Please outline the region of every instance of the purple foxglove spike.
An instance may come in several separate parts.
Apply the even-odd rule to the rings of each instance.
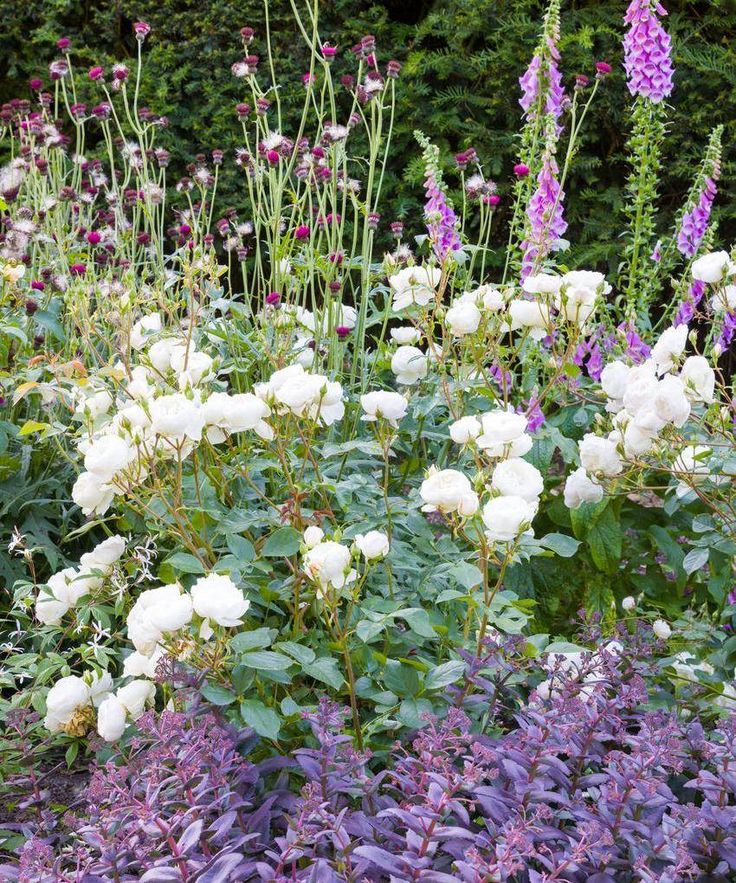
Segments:
[[[667,14],[663,6],[653,0],[632,0],[625,15],[624,22],[630,26],[623,42],[624,54],[624,66],[627,76],[629,90],[632,95],[645,97],[655,103],[661,102],[671,94],[673,87],[673,68],[671,58],[671,38],[661,25],[658,16],[663,16]]]
[[[522,267],[522,279],[540,267],[541,261],[553,250],[555,242],[565,233],[567,226],[564,216],[564,193],[561,189],[557,177],[558,168],[554,157],[548,153],[537,179],[538,185],[537,189],[530,199],[527,211],[529,226],[528,238],[522,245],[523,254]]]
[[[697,203],[692,210],[683,216],[678,235],[677,247],[681,254],[687,258],[692,257],[696,252],[706,232],[711,213],[712,207],[717,191],[716,181],[712,178],[707,178],[699,199]]]

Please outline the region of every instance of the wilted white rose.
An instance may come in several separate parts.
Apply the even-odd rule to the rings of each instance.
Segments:
[[[78,712],[91,704],[90,688],[82,678],[72,675],[60,679],[52,687],[46,697],[46,715],[44,719],[44,726],[52,733],[67,731],[73,723]]]

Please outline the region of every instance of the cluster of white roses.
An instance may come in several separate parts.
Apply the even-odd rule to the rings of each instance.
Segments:
[[[290,413],[298,417],[306,417],[328,427],[344,416],[343,392],[341,384],[336,381],[331,381],[324,375],[309,373],[301,364],[297,363],[274,372],[266,383],[257,384],[254,389],[255,396],[278,414]]]
[[[304,532],[302,567],[304,572],[316,585],[317,598],[324,599],[331,589],[339,591],[357,579],[357,572],[353,566],[354,557],[359,554],[368,562],[378,561],[386,557],[390,548],[389,538],[384,532],[373,530],[355,536],[353,549],[334,540],[325,539],[324,531],[316,525],[311,525]]]
[[[483,285],[474,290],[465,292],[453,301],[444,318],[445,325],[454,336],[461,337],[473,334],[479,329],[484,315],[499,313],[505,306],[505,298],[503,292],[498,288],[491,285]]]
[[[715,374],[707,359],[699,355],[683,358],[688,336],[688,326],[680,325],[665,330],[652,349],[649,358],[640,365],[630,365],[620,360],[613,361],[603,369],[600,380],[601,387],[607,398],[606,411],[612,415],[613,429],[605,438],[589,432],[579,443],[580,467],[568,477],[565,487],[565,502],[568,507],[575,508],[584,502],[599,502],[604,495],[600,480],[617,476],[624,470],[624,462],[651,453],[666,426],[682,427],[689,418],[693,405],[708,405],[714,401]],[[682,451],[678,469],[682,472],[694,470],[700,452],[694,447]]]
[[[38,620],[46,625],[59,625],[62,619],[70,609],[75,607],[82,598],[99,590],[112,571],[115,564],[125,552],[126,540],[120,536],[113,536],[100,543],[90,552],[82,555],[79,566],[66,568],[53,575],[39,593],[35,606],[35,613]]]
[[[98,733],[107,741],[115,741],[123,734],[128,719],[137,720],[154,701],[155,685],[149,680],[133,680],[112,693],[113,682],[109,673],[100,674],[88,672],[82,677],[71,675],[58,680],[47,694],[44,725],[52,733],[62,733],[78,737],[85,735],[93,726],[96,720]]]
[[[79,444],[85,468],[74,485],[72,497],[87,515],[105,513],[115,497],[144,481],[155,458],[187,457],[204,436],[213,444],[222,443],[230,434],[251,430],[264,439],[273,438],[273,430],[265,420],[272,413],[263,398],[251,393],[232,394],[210,391],[206,384],[214,375],[212,357],[197,350],[192,342],[180,337],[160,336],[160,316],[155,318],[145,317],[133,326],[130,343],[138,350],[146,347],[145,362],[134,367],[128,372],[120,362],[114,368],[122,379],[112,416],[113,397],[108,390],[91,385],[77,403],[77,414],[88,421],[89,433]]]
[[[481,513],[488,541],[492,543],[511,543],[524,532],[531,532],[531,523],[537,511],[544,485],[542,476],[538,469],[522,458],[531,449],[532,439],[526,432],[528,421],[523,414],[499,408],[483,414],[463,417],[450,425],[450,437],[458,444],[475,447],[494,463],[490,481],[486,489],[490,496]],[[479,497],[468,478],[460,471],[453,469],[438,470],[432,466],[420,489],[420,495],[424,503],[423,512],[456,513],[463,517],[473,516],[479,507]]]

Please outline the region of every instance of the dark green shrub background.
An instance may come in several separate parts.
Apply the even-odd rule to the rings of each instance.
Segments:
[[[498,180],[502,194],[506,191],[520,116],[517,81],[535,44],[544,4],[526,0],[321,0],[322,36],[346,50],[364,33],[376,34],[382,63],[395,56],[403,63],[395,146],[384,207],[385,221],[401,216],[416,228],[422,179],[411,131],[419,126],[450,152],[475,145],[489,173]],[[4,0],[0,34],[0,100],[27,93],[28,76],[44,75],[58,36],[71,36],[81,69],[134,55],[133,21],[144,18],[154,29],[146,45],[145,101],[172,121],[165,138],[181,162],[189,159],[200,149],[236,147],[240,133],[232,106],[243,97],[229,67],[240,55],[239,27],[248,24],[263,34],[262,0],[145,0],[95,4],[53,0]],[[625,2],[563,2],[562,62],[568,85],[576,72],[591,73],[595,60],[608,59],[615,69],[594,108],[568,190],[570,232],[578,261],[602,265],[615,260],[623,177],[622,149],[627,129],[627,106],[620,43]],[[670,15],[666,23],[675,41],[676,87],[666,154],[666,176],[662,186],[663,230],[680,204],[710,128],[718,122],[726,124],[724,173],[716,213],[724,240],[732,239],[736,230],[731,142],[736,118],[736,0],[701,2],[667,0]],[[300,101],[307,56],[294,23],[289,0],[271,0],[274,41],[284,89]],[[224,185],[225,200],[238,206],[239,195],[232,170]],[[351,71],[352,59],[341,53],[336,73]]]

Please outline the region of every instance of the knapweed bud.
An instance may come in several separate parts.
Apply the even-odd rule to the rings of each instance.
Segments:
[[[398,61],[394,60],[390,60],[387,64],[386,73],[387,77],[394,79],[398,79],[401,69],[401,65]]]
[[[274,150],[268,150],[266,153],[266,158],[270,165],[274,165],[278,164],[280,157],[278,151]]]
[[[309,87],[311,85],[316,82],[316,75],[309,72],[305,72],[302,76],[302,82],[305,87]]]
[[[351,330],[348,326],[337,326],[335,330],[337,335],[341,339],[345,338],[350,335]]]
[[[520,178],[528,176],[530,171],[529,167],[523,163],[518,163],[514,165],[513,170],[515,175]]]
[[[322,56],[326,62],[331,63],[334,59],[337,53],[337,48],[333,46],[328,43],[324,43],[321,48]]]
[[[63,37],[58,40],[56,44],[57,48],[61,51],[66,51],[70,48],[71,44],[71,39],[67,37]]]
[[[100,243],[102,238],[99,232],[94,230],[87,233],[86,237],[87,241],[90,245],[96,245]]]
[[[489,205],[494,207],[500,204],[502,198],[497,194],[491,194],[484,197],[484,201]]]
[[[219,149],[212,150],[212,159],[213,165],[218,166],[222,164],[224,157],[224,151]]]
[[[302,241],[309,238],[310,233],[310,229],[308,225],[299,225],[296,229],[294,234],[296,239]]]
[[[342,284],[339,280],[335,280],[329,283],[328,288],[332,294],[337,294],[342,289]]]
[[[578,74],[575,78],[575,89],[579,90],[583,89],[589,85],[589,78],[582,74]]]
[[[251,111],[250,105],[246,103],[240,103],[236,105],[236,112],[238,116],[239,120],[243,121],[247,118]]]
[[[76,263],[69,266],[69,271],[72,276],[82,276],[86,274],[86,265],[81,263]]]
[[[254,29],[250,27],[244,27],[240,29],[240,35],[245,45],[248,46],[253,40],[255,33]]]
[[[367,221],[367,225],[370,230],[377,230],[381,217],[379,213],[374,212],[368,214]]]
[[[38,78],[33,78],[29,80],[29,86],[31,90],[36,92],[40,91],[43,87],[43,81]]]
[[[281,299],[281,294],[277,291],[271,291],[266,297],[266,304],[273,306],[279,304]]]
[[[40,280],[32,280],[30,284],[30,289],[38,291],[45,291],[45,283]]]
[[[612,71],[612,66],[608,62],[602,61],[598,61],[595,66],[598,78],[602,78],[611,73]]]
[[[25,307],[25,311],[28,316],[32,316],[36,313],[39,308],[38,302],[32,299],[26,301]]]

